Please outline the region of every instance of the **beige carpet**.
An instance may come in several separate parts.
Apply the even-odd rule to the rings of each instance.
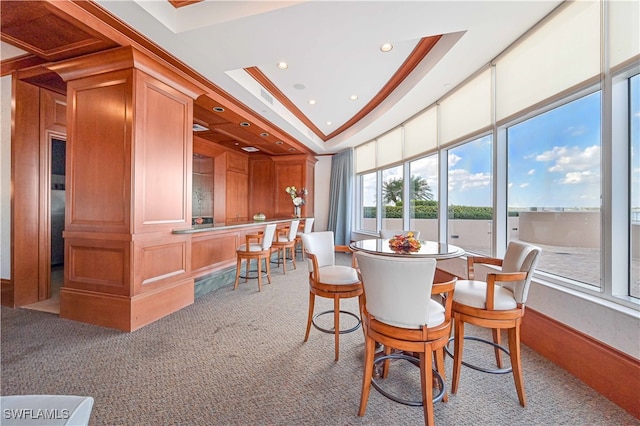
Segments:
[[[308,303],[307,265],[300,262],[297,270],[284,274],[274,267],[272,284],[265,284],[259,294],[255,281],[240,284],[238,291],[225,287],[196,299],[194,304],[132,333],[127,333],[63,319],[50,314],[31,310],[1,307],[1,394],[68,394],[92,396],[96,400],[89,425],[423,425],[422,408],[400,405],[372,390],[366,414],[363,418],[357,416],[362,376],[363,336],[361,330],[341,336],[340,361],[334,362],[333,337],[312,328],[309,342],[303,343]],[[640,425],[639,421],[567,373],[524,346],[523,351],[523,371],[528,400],[526,409],[519,406],[511,374],[494,376],[463,368],[459,392],[435,407],[436,425]],[[420,391],[417,370],[413,365],[393,366],[388,387],[406,392],[408,398],[419,397]],[[470,343],[464,352],[482,362],[492,358],[492,351]],[[316,312],[331,308],[331,302],[325,299],[317,303]],[[344,304],[344,308],[358,312],[355,299]],[[447,372],[451,367],[451,360],[447,358]]]

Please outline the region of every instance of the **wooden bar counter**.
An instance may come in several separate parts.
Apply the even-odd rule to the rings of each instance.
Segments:
[[[230,222],[218,224],[211,224],[195,225],[191,228],[173,230],[174,234],[185,234],[190,236],[191,255],[191,274],[195,281],[195,298],[221,287],[233,283],[235,278],[236,248],[245,242],[245,235],[254,234],[263,230],[266,224],[275,223],[283,227],[292,221],[292,218],[275,218],[262,221],[248,221]]]

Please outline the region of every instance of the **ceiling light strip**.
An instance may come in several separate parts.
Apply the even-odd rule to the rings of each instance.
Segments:
[[[398,87],[428,54],[440,39],[442,35],[421,38],[414,49],[404,62],[380,91],[357,113],[348,121],[327,136],[325,140],[328,140],[343,132],[358,122],[379,105]]]

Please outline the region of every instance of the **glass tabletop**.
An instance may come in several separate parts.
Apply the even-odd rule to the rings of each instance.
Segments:
[[[438,259],[448,259],[463,256],[466,251],[456,246],[445,243],[441,243],[434,241],[420,240],[420,248],[416,250],[412,251],[395,250],[389,246],[389,239],[381,239],[369,239],[352,242],[349,247],[355,251],[362,251],[374,254],[399,257],[428,257]]]

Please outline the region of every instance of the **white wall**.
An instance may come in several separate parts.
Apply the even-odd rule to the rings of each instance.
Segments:
[[[11,75],[0,78],[0,278],[10,279],[10,261],[10,240],[11,192],[11,88],[12,84]]]
[[[325,156],[317,156],[318,161],[315,165],[315,187],[314,202],[315,218],[313,230],[316,231],[323,231],[327,230],[328,224],[328,213],[330,194],[330,183],[332,156]]]

